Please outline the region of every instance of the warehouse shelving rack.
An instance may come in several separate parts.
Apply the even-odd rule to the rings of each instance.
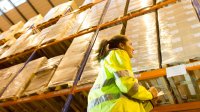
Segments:
[[[35,49],[32,49],[5,59],[4,60],[0,60],[0,64],[8,63],[10,61],[19,57],[22,57],[28,54],[30,54],[34,52],[35,51],[40,50],[44,48],[46,48],[50,46],[53,46],[61,42],[66,41],[88,33],[96,31],[98,29],[102,29],[116,25],[135,17],[154,11],[167,5],[173,3],[174,3],[178,0],[166,0],[162,2],[152,6],[129,13],[126,15],[122,17],[116,19],[85,30],[78,32],[75,34],[69,36],[61,40],[46,44],[39,47]],[[0,107],[4,107],[20,103],[32,102],[33,101],[41,100],[58,96],[62,96],[64,95],[71,94],[69,93],[75,94],[82,91],[89,91],[92,86],[92,84],[84,84],[86,85],[77,86],[76,85],[72,91],[71,88],[59,90],[60,91],[54,91],[46,93],[43,93],[39,95],[31,96],[23,98],[18,99],[13,101],[8,101],[2,102],[0,103]],[[196,101],[198,102],[191,102],[187,103],[170,105],[164,106],[155,107],[153,111],[155,112],[159,112],[159,110],[168,111],[176,111],[198,109],[200,109],[200,101]],[[144,80],[156,78],[161,77],[165,77],[166,75],[166,68],[160,68],[162,69],[153,70],[145,72],[142,72],[138,78],[140,80]],[[196,70],[200,70],[200,65],[194,65],[186,68],[188,72]],[[83,9],[79,9],[78,11],[92,7],[95,4],[91,4],[86,7],[83,7]],[[76,12],[75,10],[74,14]]]

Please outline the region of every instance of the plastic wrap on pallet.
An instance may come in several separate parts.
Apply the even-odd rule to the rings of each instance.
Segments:
[[[21,44],[15,52],[14,54],[21,53],[27,50],[29,50],[33,48],[38,46],[44,39],[50,30],[50,28],[45,28],[47,29],[41,30],[43,31],[33,35],[31,35],[27,38],[24,40],[23,44]]]
[[[86,10],[75,15],[74,14],[75,18],[75,22],[72,26],[72,28],[68,31],[66,32],[64,36],[66,37],[73,34],[76,34],[79,30],[83,22],[87,16],[90,10],[91,9],[88,9]]]
[[[13,78],[19,70],[23,65],[23,64],[24,63],[20,64],[7,68],[3,69],[0,70],[0,83],[1,81],[0,89],[0,93],[4,91],[3,90]]]
[[[128,0],[111,0],[111,2],[109,6],[107,11],[103,20],[103,22],[107,22],[115,19],[120,17],[124,15],[124,10],[126,5],[126,1]]]
[[[10,27],[7,31],[3,32],[0,36],[0,41],[6,41],[11,39],[14,38],[14,34],[21,30],[22,26],[23,28],[24,23],[21,21],[16,24]]]
[[[0,47],[0,56],[6,52],[7,52],[7,50],[17,41],[15,40],[17,39],[13,38],[9,40],[1,46]],[[1,59],[1,58],[0,57],[0,59]]]
[[[1,97],[1,99],[10,98],[20,97],[21,94],[27,86],[28,83],[34,75],[42,65],[43,64],[47,61],[47,58],[46,57],[42,57],[42,58],[37,59],[30,62],[26,65],[26,66],[11,83],[5,91]]]
[[[177,62],[179,62],[177,63],[189,61],[187,60],[200,56],[199,47],[200,49],[200,23],[198,17],[192,4],[190,0],[183,0],[181,1],[158,10],[159,25],[160,35],[161,44],[162,58],[162,63],[163,65],[170,64]],[[177,9],[175,10],[172,9]]]
[[[61,85],[66,84],[69,86],[72,86],[73,82],[74,79],[78,70],[79,66],[81,63],[87,49],[89,42],[93,34],[94,33],[88,33],[90,34],[86,34],[79,37],[75,38],[65,54],[54,75],[51,80],[48,86],[49,87],[53,87]],[[84,44],[87,43],[88,43],[88,44]],[[77,44],[78,43],[80,44]]]
[[[101,30],[99,33],[96,41],[90,55],[85,67],[83,73],[79,82],[78,85],[90,83],[94,82],[98,74],[100,69],[100,65],[97,59],[97,51],[99,47],[99,45],[102,39],[109,39],[113,36],[121,33],[122,25],[118,25],[104,30]]]
[[[64,3],[57,6],[49,10],[48,12],[44,17],[42,21],[39,22],[41,23],[45,22],[49,21],[49,20],[61,15],[63,15],[69,11],[71,11],[71,6],[74,2],[75,1],[70,1],[65,3]]]
[[[132,12],[146,7],[154,5],[153,4],[153,0],[130,0],[128,10],[128,12]]]
[[[58,56],[48,59],[48,61],[43,64],[35,74],[33,78],[30,82],[30,83],[27,88],[23,94],[26,95],[35,94],[33,93],[39,94],[45,92],[47,90],[47,86],[55,71],[60,62],[63,57],[63,55],[59,55],[61,56]]]
[[[5,46],[9,49],[6,49],[1,52],[2,48],[0,51],[0,54],[3,53],[0,57],[0,59],[13,55],[15,52],[24,42],[32,33],[32,31],[30,30],[26,32],[20,36],[16,41],[14,38],[11,45],[7,45]]]
[[[21,32],[26,31],[32,26],[37,26],[40,20],[41,21],[43,18],[41,14],[38,15],[31,18],[26,22],[21,30]]]
[[[89,8],[89,12],[86,18],[81,26],[80,31],[86,29],[87,29],[93,26],[97,26],[99,21],[104,9],[104,7],[107,1],[103,1],[95,5],[90,9]]]
[[[51,29],[50,30],[43,41],[42,44],[50,42],[57,40],[61,40],[61,39],[65,38],[65,34],[69,32],[73,27],[73,26],[75,23],[75,15],[71,14],[72,15],[69,15],[60,19],[57,23],[47,28]]]
[[[132,41],[134,49],[134,56],[132,60],[133,71],[137,72],[141,71],[145,71],[151,69],[155,69],[159,68],[158,58],[157,43],[156,23],[155,18],[155,13],[149,13],[132,19],[127,22],[126,33],[126,34]]]

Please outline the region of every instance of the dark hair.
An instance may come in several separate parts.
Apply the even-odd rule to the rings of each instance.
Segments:
[[[108,52],[110,49],[119,48],[119,44],[121,43],[125,44],[128,40],[126,36],[124,35],[115,35],[117,36],[113,36],[110,40],[102,40],[102,42],[101,42],[98,50],[98,54],[97,57],[98,61],[99,61],[104,58],[105,58],[108,53]]]

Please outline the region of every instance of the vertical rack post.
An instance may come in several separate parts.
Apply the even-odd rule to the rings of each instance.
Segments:
[[[71,89],[71,92],[68,97],[62,110],[62,112],[68,112],[70,104],[73,98],[73,93],[74,89],[76,86],[78,82],[79,81],[85,66],[90,54],[92,49],[95,42],[100,29],[99,27],[98,27],[94,34],[93,33],[92,38],[88,48],[81,63],[80,68],[79,68],[75,79],[73,85]],[[103,21],[103,19],[105,15],[110,4],[111,0],[108,0],[105,6],[102,14],[98,23],[99,26]]]

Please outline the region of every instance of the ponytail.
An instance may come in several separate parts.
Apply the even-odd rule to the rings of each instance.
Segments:
[[[107,40],[102,40],[102,42],[100,44],[98,51],[97,50],[98,54],[97,57],[98,61],[99,61],[104,58],[105,58],[108,53],[109,50],[116,48],[120,48],[119,45],[121,43],[125,44],[126,42],[127,41],[128,41],[127,37],[124,35],[116,35],[112,37],[109,41]]]
[[[97,57],[98,61],[99,61],[104,58],[107,54],[108,50],[108,48],[107,48],[109,43],[108,40],[102,40],[102,42],[101,42],[98,50],[98,54]]]

